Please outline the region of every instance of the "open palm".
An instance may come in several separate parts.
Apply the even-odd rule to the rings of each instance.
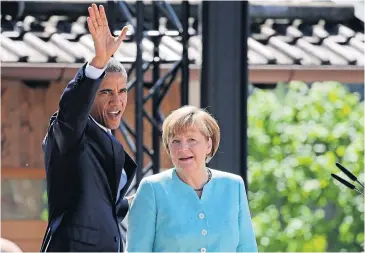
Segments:
[[[95,55],[104,65],[108,61],[111,56],[115,53],[126,36],[127,29],[126,25],[122,30],[122,31],[118,37],[114,37],[111,33],[109,28],[107,19],[104,7],[101,5],[99,6],[99,10],[95,3],[92,6],[88,8],[89,16],[87,19],[88,27],[91,34],[94,42],[95,51]]]

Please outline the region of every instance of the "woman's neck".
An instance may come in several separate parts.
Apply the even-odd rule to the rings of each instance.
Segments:
[[[176,168],[176,171],[178,176],[181,180],[195,189],[200,189],[206,184],[208,179],[208,175],[207,168],[205,167],[200,169],[192,171],[185,171],[182,169]]]

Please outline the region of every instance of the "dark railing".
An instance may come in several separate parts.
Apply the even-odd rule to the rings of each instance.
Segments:
[[[129,76],[134,76],[127,84],[128,90],[135,89],[135,127],[132,129],[130,122],[122,121],[120,127],[122,133],[128,146],[133,153],[139,168],[134,182],[130,188],[128,194],[133,194],[144,176],[158,173],[160,169],[160,158],[161,128],[164,118],[165,118],[161,109],[161,104],[168,92],[180,72],[181,78],[181,105],[188,104],[189,61],[188,52],[188,43],[189,39],[192,34],[189,34],[189,14],[190,6],[188,1],[182,1],[181,11],[178,16],[175,10],[170,3],[159,1],[152,1],[152,16],[150,12],[149,18],[145,17],[146,7],[142,1],[138,1],[132,5],[126,2],[115,2],[110,1],[107,8],[113,12],[108,21],[111,27],[116,27],[116,18],[124,20],[134,28],[130,37],[136,44],[137,54],[136,60],[128,71]],[[166,35],[182,44],[182,51],[180,56],[175,60],[167,59],[161,60],[160,51],[160,47],[161,39]],[[142,54],[143,48],[143,42],[146,38],[153,43],[153,59],[150,61],[145,61]],[[152,148],[147,144],[145,139],[144,130],[146,122],[152,126]],[[152,76],[152,81],[146,81],[144,77],[147,70],[151,70]],[[164,18],[166,23],[169,23],[170,30],[160,25],[161,18]],[[152,111],[147,111],[145,107],[146,103],[152,99]],[[162,66],[168,70],[163,73],[161,71]],[[126,232],[125,220],[122,225]]]

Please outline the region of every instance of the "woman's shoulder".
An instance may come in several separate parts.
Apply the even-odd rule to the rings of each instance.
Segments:
[[[220,181],[236,183],[243,183],[243,180],[241,176],[231,173],[210,168],[210,169],[212,173],[212,177]]]
[[[169,169],[165,170],[156,174],[151,175],[147,176],[142,179],[141,183],[143,182],[147,182],[153,184],[160,184],[160,183],[168,181],[172,179],[172,177],[173,169]]]

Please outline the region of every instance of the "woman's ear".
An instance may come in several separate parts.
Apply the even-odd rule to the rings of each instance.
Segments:
[[[211,156],[210,155],[212,151],[212,139],[210,136],[208,139],[208,149],[207,156]]]

